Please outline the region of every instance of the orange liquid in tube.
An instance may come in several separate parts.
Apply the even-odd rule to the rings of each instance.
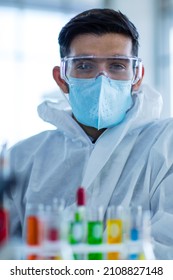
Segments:
[[[26,242],[28,246],[34,246],[38,247],[41,246],[43,239],[43,226],[41,220],[40,220],[38,215],[34,214],[31,214],[27,216],[26,231]],[[37,255],[38,254],[32,254],[27,256],[27,259],[32,260],[38,259],[42,259],[42,257]]]

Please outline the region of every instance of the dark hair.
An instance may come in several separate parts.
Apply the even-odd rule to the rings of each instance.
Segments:
[[[77,35],[86,34],[91,34],[102,35],[108,33],[116,33],[123,34],[131,38],[132,42],[132,55],[138,56],[138,49],[139,45],[138,41],[139,35],[137,30],[133,23],[129,21],[127,17],[119,11],[117,11],[110,9],[92,9],[83,12],[79,14],[70,20],[62,29],[59,35],[58,41],[60,46],[60,53],[61,57],[67,56],[70,52],[70,46],[72,41]]]

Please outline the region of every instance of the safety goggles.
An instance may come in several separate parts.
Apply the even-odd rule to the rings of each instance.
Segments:
[[[122,56],[117,55],[115,56],[69,56],[62,58],[61,63],[60,72],[61,70],[61,77],[69,84],[69,78],[88,79],[95,78],[101,74],[103,74],[114,80],[131,80],[133,85],[141,78],[142,74],[142,62],[140,58],[136,57],[132,57]]]

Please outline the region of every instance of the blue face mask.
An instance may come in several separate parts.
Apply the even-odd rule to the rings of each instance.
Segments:
[[[132,84],[131,81],[124,81],[114,80],[110,79],[103,75],[101,75],[96,78],[88,79],[69,78],[69,99],[72,109],[74,115],[77,120],[82,124],[99,129],[111,127],[116,125],[123,121],[125,117],[127,110],[131,108],[133,104],[131,93],[131,88]]]

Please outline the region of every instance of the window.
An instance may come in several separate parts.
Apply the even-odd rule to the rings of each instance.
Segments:
[[[74,14],[69,14],[57,13],[49,11],[44,11],[14,8],[0,8],[0,92],[1,99],[0,104],[0,144],[6,139],[9,146],[20,140],[30,136],[48,128],[52,129],[52,126],[43,122],[37,115],[37,106],[45,96],[55,96],[59,90],[52,76],[52,68],[59,63],[59,58],[58,35],[61,28]]]

